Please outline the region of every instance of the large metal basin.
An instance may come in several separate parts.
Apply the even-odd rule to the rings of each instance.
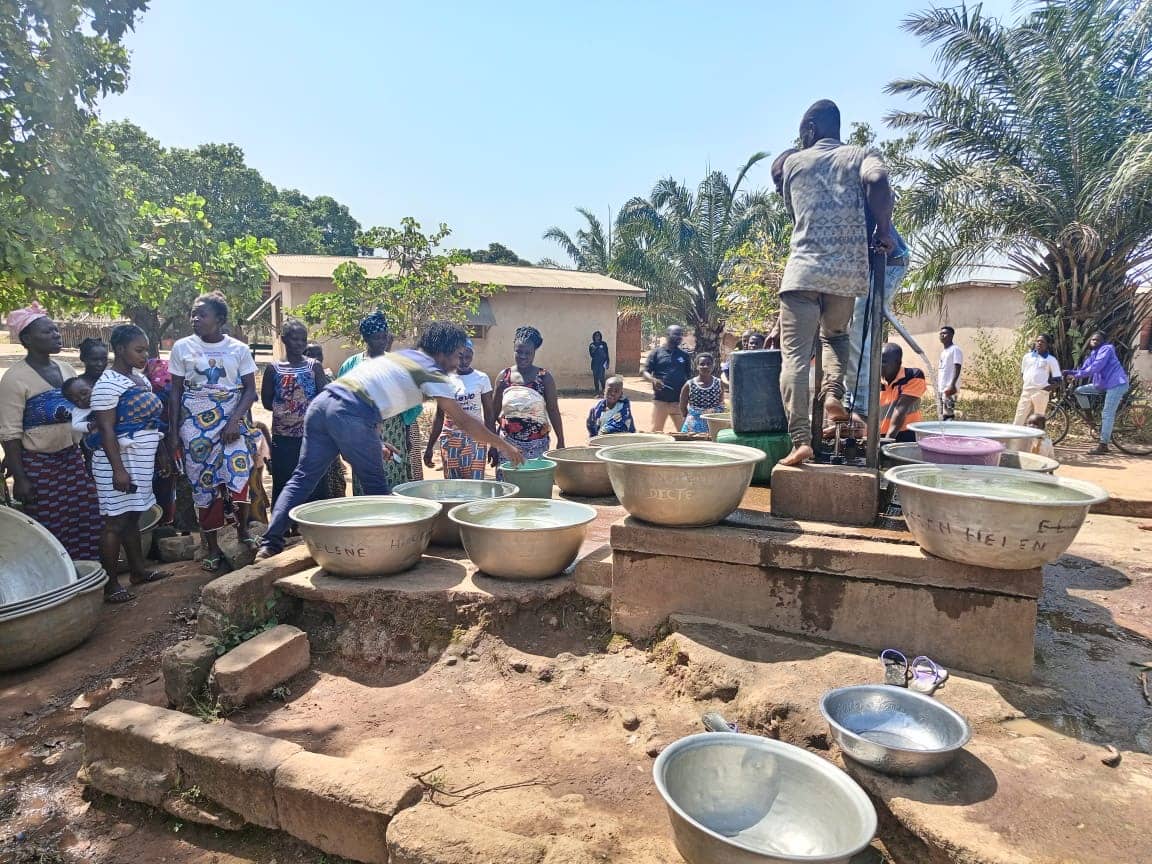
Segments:
[[[140,517],[140,538],[142,553],[147,556],[152,546],[154,531],[163,516],[163,508],[158,505],[154,505]],[[122,548],[118,562],[118,572],[127,572],[129,568]]]
[[[717,412],[719,413],[706,414],[702,416],[707,425],[708,432],[712,440],[716,440],[718,434],[722,429],[732,429],[732,416],[731,412]]]
[[[516,485],[497,481],[461,479],[445,479],[406,482],[392,488],[395,496],[434,501],[441,503],[441,513],[434,524],[431,543],[438,546],[458,547],[462,545],[459,529],[446,515],[455,506],[477,500],[496,499],[516,496],[520,490]]]
[[[452,508],[448,517],[459,526],[464,547],[473,563],[487,575],[508,580],[539,580],[559,575],[575,560],[586,535],[587,525],[598,516],[594,507],[574,502],[551,499],[510,498],[494,501],[479,501]]]
[[[827,761],[792,745],[756,736],[733,733],[709,732],[682,738],[665,749],[656,760],[653,771],[655,783],[667,807],[677,849],[688,864],[768,864],[772,862],[804,862],[822,864],[846,862],[870,844],[877,827],[876,811],[865,792],[846,774]]]
[[[388,495],[333,499],[303,504],[292,509],[288,516],[296,522],[313,558],[331,575],[358,578],[368,578],[394,574],[410,568],[420,560],[431,539],[434,524],[442,510],[438,502]]]
[[[556,463],[554,482],[564,494],[584,497],[605,497],[613,495],[613,491],[606,464],[595,457],[600,447],[587,446],[563,448],[547,452],[544,457]]]
[[[0,606],[34,597],[75,582],[77,575],[66,550],[50,532],[35,520],[14,509],[0,506]]]
[[[898,487],[900,502],[910,532],[924,550],[947,560],[999,569],[1030,569],[1055,560],[1070,546],[1092,505],[1107,500],[1109,494],[1097,485],[1084,481],[1007,468],[975,466],[948,466],[925,464],[896,466],[884,474],[889,483]]]
[[[1055,460],[1027,452],[1015,451],[1006,449],[1000,454],[999,467],[1051,474],[1059,467],[1059,463]],[[919,444],[915,442],[901,442],[884,445],[882,449],[886,466],[913,464],[932,464],[924,456]]]
[[[840,688],[828,692],[821,698],[820,709],[829,726],[832,737],[846,756],[879,772],[901,776],[923,776],[935,773],[946,767],[971,738],[970,726],[962,716],[933,698],[906,689],[884,685],[864,685]]]
[[[86,580],[85,585],[79,592],[61,602],[49,604],[0,621],[0,671],[19,669],[43,662],[71,650],[88,638],[97,625],[103,604],[103,587],[109,577],[100,569],[98,578]]]
[[[738,507],[752,478],[756,465],[767,457],[757,449],[736,445],[702,442],[686,442],[669,444],[634,444],[600,449],[596,457],[608,463],[608,471],[616,496],[631,515],[654,524],[678,527],[713,525],[721,521]]]
[[[600,447],[615,446],[625,444],[654,443],[670,443],[675,441],[672,435],[661,433],[608,433],[592,437],[589,441],[589,446]]]
[[[918,441],[926,437],[941,436],[976,437],[994,440],[1002,443],[1006,449],[1019,451],[1028,449],[1032,441],[1044,436],[1043,430],[1010,424],[966,421],[922,421],[908,425],[908,429],[915,432]]]
[[[66,585],[29,598],[0,606],[0,621],[19,616],[34,609],[43,608],[65,602],[81,591],[86,589],[96,582],[106,578],[105,572],[98,562],[77,561],[75,565],[78,576],[77,580]]]

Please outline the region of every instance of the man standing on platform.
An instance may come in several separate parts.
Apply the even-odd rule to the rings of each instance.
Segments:
[[[886,167],[876,155],[840,141],[840,112],[834,102],[822,100],[809,107],[800,124],[801,150],[788,155],[780,167],[782,194],[795,223],[789,256],[780,288],[780,320],[782,359],[781,389],[794,448],[779,464],[798,465],[814,456],[811,444],[811,397],[808,378],[813,346],[819,332],[822,346],[824,412],[827,420],[849,419],[843,404],[845,371],[851,346],[849,330],[856,298],[867,293],[869,284],[867,210],[875,220],[873,247],[889,255],[896,247],[891,221],[893,198]]]

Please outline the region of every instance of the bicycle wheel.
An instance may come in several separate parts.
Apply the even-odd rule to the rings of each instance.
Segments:
[[[1067,436],[1070,425],[1070,418],[1068,410],[1061,401],[1050,405],[1046,417],[1046,431],[1054,445],[1058,444]]]
[[[1152,406],[1140,403],[1123,406],[1117,416],[1112,435],[1112,443],[1120,450],[1128,455],[1145,456],[1152,454]]]

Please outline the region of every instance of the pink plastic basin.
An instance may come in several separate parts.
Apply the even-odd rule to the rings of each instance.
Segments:
[[[918,442],[924,457],[927,461],[938,464],[997,466],[1005,446],[1000,442],[984,438],[952,436],[944,436],[927,437]]]

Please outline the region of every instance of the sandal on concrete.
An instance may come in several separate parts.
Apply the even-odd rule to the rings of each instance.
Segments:
[[[911,663],[911,679],[908,685],[909,689],[928,695],[932,695],[947,682],[950,676],[948,671],[926,656],[918,656]]]
[[[222,554],[203,558],[201,562],[202,569],[210,573],[217,573],[221,572],[224,566],[224,556]]]
[[[907,658],[902,653],[895,649],[886,649],[879,655],[884,668],[884,683],[894,686],[907,687],[910,675],[910,668]]]

